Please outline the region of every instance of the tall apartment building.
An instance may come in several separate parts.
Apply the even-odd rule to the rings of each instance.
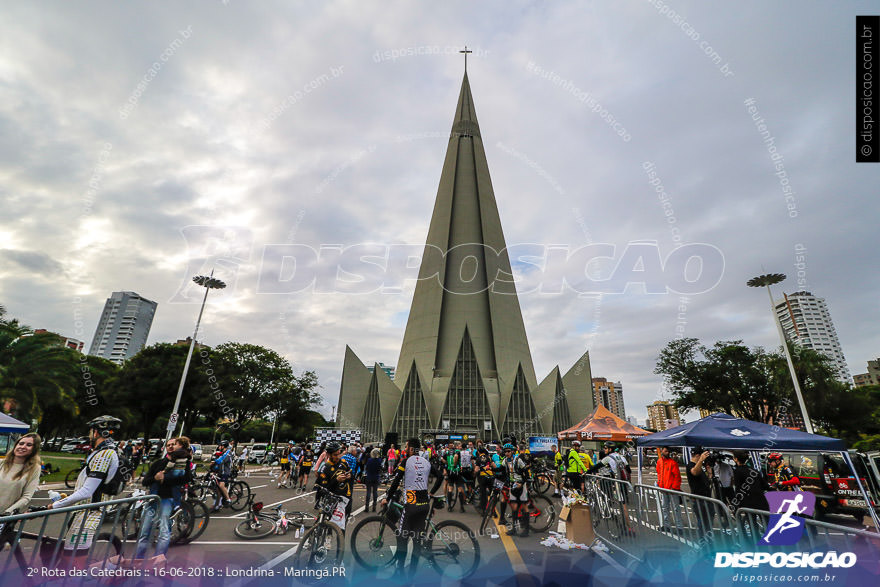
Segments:
[[[88,355],[99,356],[119,364],[132,357],[145,347],[146,342],[157,306],[156,302],[151,301],[134,292],[124,291],[112,293],[106,301]]]
[[[880,358],[867,361],[867,373],[857,374],[853,376],[855,387],[860,387],[868,385],[880,385]]]
[[[622,382],[610,382],[604,377],[591,378],[593,388],[594,402],[595,406],[601,404],[611,412],[622,419],[626,420],[625,408],[624,404]]]
[[[811,349],[828,357],[832,362],[838,374],[838,379],[846,383],[852,383],[852,379],[833,324],[825,300],[817,297],[806,291],[799,291],[789,295],[784,293],[784,299],[775,301],[776,313],[787,339],[807,349]]]
[[[661,431],[677,426],[682,422],[677,408],[671,402],[663,400],[659,400],[647,406],[648,416],[647,424],[650,429]]]

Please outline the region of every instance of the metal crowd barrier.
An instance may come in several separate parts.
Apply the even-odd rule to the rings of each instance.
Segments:
[[[113,570],[126,543],[126,532],[122,530],[126,513],[138,502],[159,501],[158,495],[139,496],[0,517],[0,577],[5,584],[39,584],[56,577],[78,577],[83,580],[94,580],[109,568]]]
[[[770,512],[741,508],[732,516],[727,505],[721,501],[677,491],[637,484],[601,476],[585,475],[585,497],[591,510],[591,519],[596,537],[613,550],[619,551],[638,561],[643,561],[653,553],[674,554],[682,560],[710,557],[716,552],[768,550],[790,550],[792,547],[776,547],[760,542],[770,522]],[[860,561],[868,561],[880,564],[880,534],[809,519],[805,520],[805,530],[800,549],[811,551],[857,552]]]
[[[880,562],[880,533],[851,528],[820,521],[805,517],[805,528],[798,547],[802,551],[821,551],[858,552],[860,561]],[[745,508],[741,508],[736,511],[736,522],[743,543],[748,545],[748,550],[773,552],[790,550],[791,546],[776,546],[765,543],[762,538],[770,525],[770,512]]]

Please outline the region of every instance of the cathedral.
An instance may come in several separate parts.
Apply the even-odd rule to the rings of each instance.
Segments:
[[[390,434],[402,440],[413,436],[432,437],[443,430],[470,438],[497,439],[507,436],[552,435],[585,418],[594,408],[588,351],[563,375],[558,365],[538,384],[508,256],[468,77],[464,74],[422,260],[400,352],[393,380],[379,364],[370,369],[346,346],[336,424],[345,428],[359,428],[367,442],[380,442]]]

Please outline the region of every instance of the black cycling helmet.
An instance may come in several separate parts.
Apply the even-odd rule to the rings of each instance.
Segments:
[[[605,442],[604,445],[605,448],[615,448],[615,443],[608,441],[610,442]]]
[[[230,444],[229,440],[221,440],[219,444],[219,446],[224,447],[228,447]]]
[[[325,451],[329,454],[332,454],[338,451],[342,448],[339,442],[333,441],[329,441],[325,447]]]
[[[119,418],[107,415],[103,415],[95,418],[87,423],[88,429],[95,429],[103,432],[112,433],[119,430],[121,428],[122,422]]]

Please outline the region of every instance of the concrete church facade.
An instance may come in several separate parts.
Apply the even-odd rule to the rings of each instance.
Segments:
[[[346,427],[359,427],[367,441],[381,441],[390,432],[401,440],[440,429],[474,434],[489,440],[512,434],[521,439],[531,435],[552,434],[584,419],[594,408],[588,351],[563,375],[557,365],[539,384],[535,374],[468,79],[465,72],[416,286],[393,381],[382,368],[368,369],[348,345],[345,350],[337,423]]]

